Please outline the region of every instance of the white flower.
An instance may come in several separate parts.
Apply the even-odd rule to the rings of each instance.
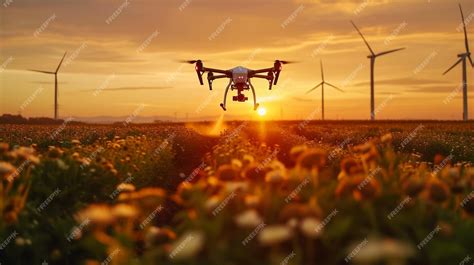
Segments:
[[[305,218],[301,221],[300,228],[302,233],[306,236],[312,238],[317,238],[320,234],[320,230],[316,228],[319,227],[321,223],[320,221],[314,218],[310,217],[309,218]]]
[[[122,183],[117,186],[117,190],[121,192],[132,192],[136,190],[134,189],[136,189],[134,185],[129,183]]]
[[[194,257],[201,250],[204,245],[205,241],[205,237],[203,232],[199,231],[190,231],[181,236],[178,240],[175,241],[172,245],[171,251],[169,255],[170,259],[176,259],[180,260],[187,259]]]
[[[290,228],[286,226],[282,225],[275,225],[271,226],[268,226],[264,228],[263,229],[259,234],[259,240],[262,245],[271,245],[278,244],[285,241],[289,240],[292,236],[292,232]]]
[[[381,261],[397,259],[403,260],[413,256],[415,254],[414,249],[410,244],[400,241],[391,239],[368,238],[367,243],[354,258],[355,262],[363,264],[368,263],[373,263],[377,261]]]
[[[263,220],[255,209],[251,209],[246,211],[235,217],[235,221],[237,225],[238,226],[242,228],[254,228],[263,222]]]

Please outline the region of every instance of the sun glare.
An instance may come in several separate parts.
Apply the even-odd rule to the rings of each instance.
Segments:
[[[265,116],[267,112],[266,108],[262,107],[261,106],[258,110],[258,115],[261,116]]]

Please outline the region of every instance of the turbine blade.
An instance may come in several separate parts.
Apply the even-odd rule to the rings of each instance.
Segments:
[[[404,48],[398,48],[400,49],[396,49],[383,52],[379,53],[375,55],[376,57],[381,56],[392,53],[406,49]]]
[[[28,71],[36,72],[50,74],[55,74],[55,72],[47,71],[38,70],[28,69]]]
[[[67,53],[68,52],[65,52],[56,70],[56,74],[58,72],[60,68]]]
[[[345,91],[329,83],[326,82],[324,83],[331,87],[341,92],[345,93]]]
[[[362,38],[365,43],[373,56],[374,55],[376,54],[374,52],[367,41],[359,29],[352,20],[351,22],[354,27],[358,32],[359,34]]]
[[[443,73],[443,75],[447,74],[449,72],[459,64],[461,63],[463,59],[462,58],[460,59],[452,66],[446,71]]]
[[[308,94],[313,91],[315,90],[323,84],[321,81],[321,83],[314,87],[305,93]]]
[[[468,37],[467,32],[465,20],[461,4],[459,4],[459,7],[462,19],[463,28],[464,32],[465,42],[466,52],[469,53],[470,53]]]
[[[469,55],[468,58],[470,62],[472,67],[474,67],[474,63],[471,57],[471,55]]]
[[[322,80],[324,83],[324,73],[322,60],[320,60],[321,74]]]

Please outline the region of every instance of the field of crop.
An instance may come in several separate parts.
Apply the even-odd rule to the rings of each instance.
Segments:
[[[425,264],[430,265],[471,264],[474,254],[474,125],[470,123],[444,122],[258,122],[236,122],[222,124],[78,125],[0,125],[0,264],[200,264],[213,265],[236,264]]]

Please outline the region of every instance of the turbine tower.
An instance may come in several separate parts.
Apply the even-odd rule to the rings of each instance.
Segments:
[[[28,70],[30,71],[48,74],[53,74],[55,78],[55,82],[54,101],[54,119],[58,119],[58,82],[57,75],[60,68],[65,57],[67,52],[65,52],[59,64],[54,72],[49,71],[35,70]]]
[[[466,53],[458,54],[459,60],[451,67],[446,71],[442,74],[445,75],[449,72],[459,64],[462,63],[462,74],[463,82],[462,80],[463,92],[463,119],[464,121],[468,121],[468,107],[467,86],[468,86],[467,81],[467,63],[466,61],[468,58],[472,68],[474,65],[473,60],[472,60],[470,51],[468,38],[465,21],[463,12],[461,4],[459,4],[459,8],[461,13],[462,22],[464,31],[464,36]]]
[[[320,64],[321,70],[321,74],[322,82],[317,85],[311,89],[305,94],[307,94],[315,90],[320,86],[321,86],[321,91],[322,109],[322,120],[325,120],[324,103],[324,85],[327,85],[341,92],[345,92],[343,90],[325,81],[324,75],[323,64],[321,59]]]
[[[361,32],[352,20],[351,22],[352,24],[359,34],[368,48],[371,54],[366,57],[370,59],[371,75],[371,107],[371,120],[375,120],[375,105],[374,92],[375,82],[374,78],[375,62],[378,57],[392,53],[402,50],[406,49],[405,48],[401,48],[382,52],[376,54],[368,43],[367,41]]]

